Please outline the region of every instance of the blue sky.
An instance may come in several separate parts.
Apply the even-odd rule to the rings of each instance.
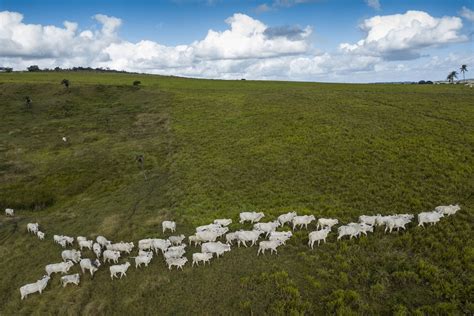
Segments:
[[[264,1],[204,0],[134,1],[114,0],[52,1],[0,0],[0,12],[4,12],[4,21],[12,19],[10,23],[0,23],[0,64],[22,68],[33,62],[43,67],[80,65],[85,66],[108,66],[125,70],[199,77],[229,79],[243,77],[258,79],[364,82],[379,81],[417,80],[421,78],[440,79],[457,63],[473,63],[473,1],[461,0],[440,1],[412,0],[385,1],[381,0],[272,0]],[[49,40],[45,27],[49,25],[54,25],[64,38],[60,41]],[[76,27],[65,31],[64,20],[77,23]],[[225,34],[233,30],[232,25],[237,29],[245,28],[244,34]],[[69,41],[74,53],[67,51],[63,44]],[[106,33],[103,26],[110,22],[112,32]],[[382,17],[381,24],[373,25],[377,16]],[[209,30],[217,31],[217,36],[209,38]],[[110,20],[96,18],[96,14],[102,14]],[[399,21],[393,22],[394,15],[402,15]],[[426,65],[431,65],[438,70],[425,69]],[[358,41],[366,39],[366,43],[357,46]],[[419,12],[406,16],[408,10]],[[23,19],[11,18],[19,13]],[[277,31],[279,37],[268,38]],[[386,37],[378,38],[381,31]],[[361,30],[364,23],[368,26]]]

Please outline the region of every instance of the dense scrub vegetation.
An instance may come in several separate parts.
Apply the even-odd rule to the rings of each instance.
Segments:
[[[0,315],[23,313],[128,314],[327,314],[474,314],[474,243],[472,237],[474,222],[474,114],[472,89],[461,86],[435,85],[360,85],[196,80],[142,75],[71,73],[48,73],[0,74],[0,208],[15,207],[15,218],[0,217]],[[52,234],[83,235],[92,238],[101,233],[115,241],[136,241],[144,237],[161,237],[161,220],[176,219],[179,233],[190,234],[195,226],[205,224],[217,217],[230,217],[236,222],[240,210],[265,211],[265,222],[291,210],[320,217],[337,217],[341,222],[355,221],[360,214],[418,213],[448,203],[461,203],[462,211],[425,230],[410,224],[406,232],[385,234],[379,229],[360,240],[337,240],[333,232],[326,243],[312,251],[307,247],[307,230],[300,231],[275,255],[256,256],[257,248],[236,248],[209,266],[169,272],[160,258],[155,258],[148,269],[130,270],[126,279],[111,281],[107,269],[101,269],[93,279],[83,275],[80,287],[60,288],[58,275],[53,277],[45,292],[20,302],[19,287],[42,277],[46,263],[60,262],[60,247],[52,243]],[[47,238],[44,242],[26,233],[26,223],[38,221]],[[65,76],[72,83],[67,90],[59,84]],[[143,166],[136,164],[138,155],[144,155]],[[25,96],[31,97],[31,107],[25,107]],[[129,83],[140,80],[140,90]],[[84,251],[84,256],[93,257],[92,252]],[[231,229],[243,227],[234,222]]]

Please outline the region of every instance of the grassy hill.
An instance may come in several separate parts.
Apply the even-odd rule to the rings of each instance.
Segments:
[[[458,85],[362,85],[200,80],[140,75],[80,73],[17,73],[0,75],[0,208],[11,207],[16,210],[15,218],[0,217],[0,315],[41,313],[46,314],[289,314],[474,314],[474,195],[474,90]],[[94,237],[101,234],[114,241],[137,241],[142,238],[169,236],[161,234],[161,222],[166,219],[177,220],[178,233],[191,234],[194,227],[223,216],[233,218],[232,230],[251,226],[238,224],[238,213],[245,210],[264,211],[266,222],[289,210],[318,217],[336,217],[343,223],[357,220],[358,215],[410,213],[432,210],[434,206],[460,202],[463,210],[432,227],[422,229],[411,223],[406,232],[386,234],[380,229],[358,240],[336,240],[336,233],[331,233],[327,243],[312,251],[307,246],[307,230],[300,231],[275,255],[256,256],[257,248],[234,248],[222,258],[212,261],[210,266],[169,271],[161,258],[154,258],[150,267],[139,270],[130,268],[127,278],[111,281],[107,266],[102,268],[91,281],[89,274],[82,277],[80,287],[60,287],[58,274],[53,277],[45,292],[20,301],[19,287],[42,277],[45,265],[61,261],[60,247],[52,242],[52,234]],[[43,242],[26,232],[26,223],[37,221],[47,236]],[[134,160],[139,153],[146,157],[142,171]],[[64,77],[71,81],[69,91],[59,84]],[[25,109],[24,96],[32,98],[32,109]],[[143,82],[140,88],[132,87],[134,79]],[[82,257],[93,257],[93,253],[85,250]]]

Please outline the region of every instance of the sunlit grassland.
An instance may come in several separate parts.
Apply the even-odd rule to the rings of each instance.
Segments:
[[[0,217],[0,313],[141,314],[258,314],[293,313],[388,314],[392,313],[451,314],[473,314],[474,277],[473,210],[474,196],[474,92],[467,87],[455,85],[362,85],[200,80],[142,75],[83,73],[16,73],[0,75],[0,208],[13,207],[17,212],[15,218]],[[234,219],[231,229],[239,229],[238,213],[245,210],[264,211],[266,222],[289,210],[318,217],[335,217],[344,222],[354,221],[362,214],[416,213],[449,203],[461,203],[462,211],[425,230],[411,224],[406,232],[385,234],[380,229],[366,238],[338,241],[334,232],[326,244],[312,251],[307,246],[307,231],[301,231],[275,256],[256,257],[257,248],[235,249],[207,267],[185,268],[183,272],[168,271],[162,259],[156,257],[148,269],[130,269],[126,279],[111,281],[107,265],[92,279],[84,275],[79,287],[60,288],[58,275],[53,277],[45,292],[20,302],[19,287],[41,278],[47,263],[60,262],[60,247],[52,243],[52,234],[83,235],[92,238],[101,234],[115,241],[137,241],[145,237],[161,237],[161,220],[174,219],[178,224],[178,233],[190,234],[196,225],[203,225],[220,216]],[[47,236],[43,242],[26,233],[26,223],[38,221]],[[133,160],[138,153],[146,157],[143,170]],[[68,91],[58,83],[66,77],[72,83]],[[24,96],[32,97],[32,109],[25,109]],[[131,87],[134,79],[143,82],[139,88]],[[85,251],[83,256],[92,257],[93,253]]]

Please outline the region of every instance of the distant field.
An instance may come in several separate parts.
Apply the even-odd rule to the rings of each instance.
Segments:
[[[200,80],[140,75],[81,73],[0,73],[0,256],[0,314],[132,314],[255,314],[398,314],[474,314],[474,90],[460,85],[362,85]],[[136,241],[146,237],[161,237],[161,222],[166,219],[177,220],[177,233],[192,234],[194,227],[224,216],[234,219],[231,230],[252,226],[238,224],[239,211],[263,211],[267,222],[290,210],[319,217],[336,217],[343,223],[357,220],[358,215],[416,213],[450,203],[461,203],[462,211],[424,230],[411,223],[406,232],[385,234],[381,229],[357,240],[336,240],[336,232],[331,233],[327,244],[310,251],[306,230],[299,231],[276,255],[256,256],[257,248],[236,248],[205,267],[169,271],[161,258],[154,258],[150,266],[137,271],[131,266],[127,278],[111,281],[107,264],[91,280],[89,275],[83,276],[79,287],[62,288],[56,274],[43,294],[20,300],[19,287],[42,277],[45,265],[61,261],[60,247],[52,242],[53,233],[94,238],[101,233],[114,241]],[[26,232],[26,223],[37,221],[47,235],[44,242]],[[2,214],[5,207],[14,207],[17,216],[8,219]],[[140,153],[145,157],[144,171],[140,169],[133,158]],[[72,82],[68,92],[60,83],[65,77]],[[25,95],[32,99],[32,109],[25,109]],[[132,86],[134,79],[143,82],[139,89]],[[82,257],[93,257],[93,253],[85,250]],[[65,135],[69,140],[66,145],[61,139]]]

